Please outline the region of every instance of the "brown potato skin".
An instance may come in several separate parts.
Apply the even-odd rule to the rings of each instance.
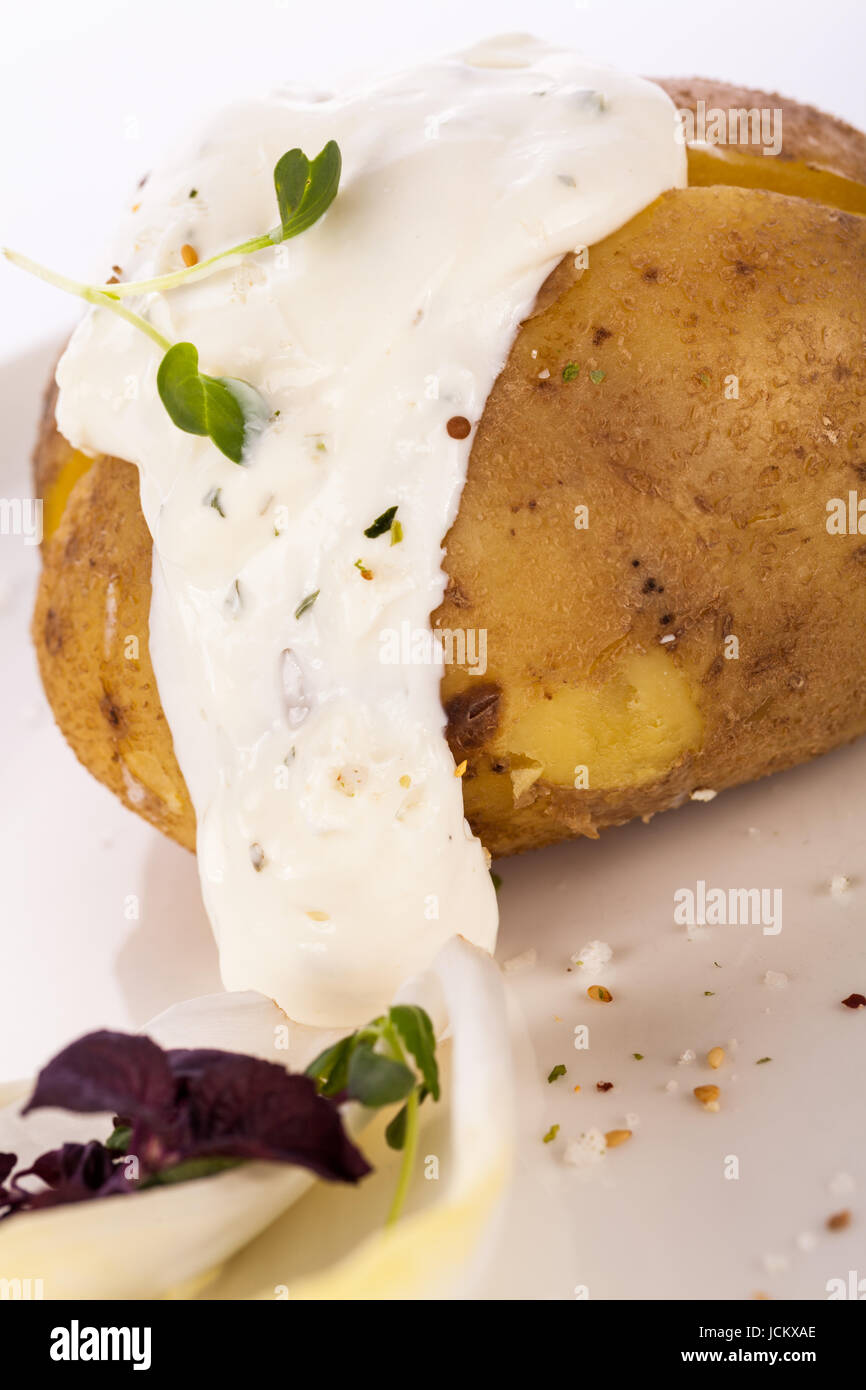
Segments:
[[[826,529],[826,502],[847,495],[866,475],[866,220],[777,194],[720,187],[671,191],[592,251],[582,278],[564,262],[544,289],[538,311],[524,324],[479,424],[458,517],[446,541],[450,587],[435,624],[487,629],[486,730],[467,747],[465,703],[450,732],[456,755],[469,759],[463,793],[470,822],[492,853],[500,855],[653,813],[701,787],[718,790],[805,760],[866,731],[866,545],[862,536],[830,536]],[[500,741],[514,693],[533,684],[542,700],[564,684],[605,681],[615,652],[648,649],[672,632],[671,658],[693,683],[705,724],[703,744],[658,781],[636,789],[576,790],[539,781],[517,807],[491,792],[491,778],[508,779]],[[444,679],[444,700],[471,689],[473,676],[451,668]],[[576,535],[573,520],[575,505],[589,506],[590,529]],[[739,377],[740,400],[725,400],[723,385],[729,373]],[[739,660],[724,659],[724,638],[739,638]],[[496,722],[490,717],[490,683],[502,692]],[[582,367],[575,381],[561,378],[569,361]]]
[[[704,103],[704,111],[781,111],[782,145],[778,155],[765,156],[760,148],[748,143],[702,146],[696,142],[687,149],[689,186],[714,186],[722,184],[765,189],[808,199],[866,216],[866,139],[861,132],[835,117],[782,96],[700,78],[683,79],[656,79],[680,110],[696,111],[699,100]]]
[[[579,835],[677,804],[697,787],[724,788],[809,758],[866,731],[866,547],[863,538],[827,535],[825,507],[866,478],[863,342],[866,337],[866,220],[802,198],[721,185],[670,192],[596,248],[582,276],[565,261],[544,286],[534,313],[523,326],[477,426],[460,513],[446,540],[449,586],[435,625],[487,629],[490,668],[482,678],[451,667],[442,684],[456,761],[467,761],[463,795],[470,824],[493,854],[505,854]],[[151,546],[139,505],[135,469],[100,458],[72,487],[55,532],[47,538],[33,629],[43,680],[58,723],[82,762],[135,810],[190,849],[195,843],[194,817],[159,700],[147,649]],[[622,651],[648,651],[673,632],[671,661],[690,678],[704,721],[704,742],[650,784],[584,791],[539,781],[515,803],[502,747],[516,691],[543,699],[568,684],[603,684]],[[824,117],[824,166],[847,180],[866,178],[866,139],[858,134],[848,150],[837,121]],[[73,452],[55,431],[50,400],[35,460],[40,495],[47,497]],[[763,94],[722,88],[715,104],[779,104]],[[589,506],[590,527],[578,535],[572,522],[576,505]],[[739,400],[725,400],[723,382],[732,373],[740,379]],[[724,638],[734,634],[740,641],[739,660],[724,660]],[[123,638],[139,636],[139,661],[124,658]],[[115,608],[112,640],[105,642],[109,591]],[[572,360],[581,366],[576,380],[563,382],[561,369]]]
[[[158,694],[148,647],[152,542],[140,507],[137,468],[113,458],[97,458],[74,483],[58,524],[42,543],[43,568],[31,627],[43,685],[58,724],[80,761],[129,807],[190,850],[195,848],[195,817],[183,777],[175,759],[171,735]],[[49,512],[52,489],[58,486],[74,452],[54,427],[55,390],[46,394],[44,419],[35,457],[36,484]],[[137,638],[138,658],[127,658],[129,637]]]

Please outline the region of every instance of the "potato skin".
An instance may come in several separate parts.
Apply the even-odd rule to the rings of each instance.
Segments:
[[[589,268],[579,275],[568,260],[553,273],[521,330],[478,424],[459,515],[446,540],[448,588],[434,625],[487,632],[488,664],[483,676],[453,665],[442,684],[455,760],[466,761],[464,799],[470,824],[493,854],[506,854],[599,829],[678,804],[696,787],[722,789],[812,757],[866,730],[866,544],[863,537],[828,535],[825,505],[866,478],[863,345],[866,338],[866,220],[802,198],[723,185],[670,192],[591,252]],[[190,849],[195,843],[194,817],[158,696],[147,648],[151,544],[140,510],[135,469],[116,460],[97,459],[88,470],[56,432],[50,398],[35,461],[40,496],[53,497],[57,528],[46,539],[33,631],[45,688],[59,724],[81,761],[135,810]],[[564,697],[582,700],[578,732],[593,731],[608,773],[577,789],[561,772],[571,750],[569,722],[555,735],[557,774],[526,752],[526,720],[540,719]],[[651,715],[624,741],[635,771],[613,783],[604,739],[632,716],[632,670],[650,667]],[[848,181],[866,172],[866,139],[842,161],[824,117],[828,167]],[[650,745],[667,723],[674,729],[675,755]],[[828,196],[826,183],[809,186],[798,168],[798,190]],[[730,182],[754,181],[747,156]],[[575,529],[575,507],[588,508],[588,529]],[[138,661],[124,655],[129,635],[139,637]],[[738,377],[739,399],[726,399],[725,381]],[[732,637],[740,644],[738,657],[725,656]],[[754,92],[749,105],[779,101]]]
[[[139,503],[137,468],[118,459],[98,458],[86,467],[54,427],[55,390],[49,390],[35,458],[36,479],[47,517],[59,510],[54,495],[58,488],[65,495],[56,526],[47,528],[42,550],[43,566],[31,628],[43,684],[58,724],[79,760],[129,807],[190,850],[195,847],[195,817],[183,777],[175,759],[171,735],[158,694],[148,646],[152,542]],[[65,472],[75,475],[70,487]]]
[[[507,853],[656,812],[699,788],[721,789],[812,757],[866,730],[866,547],[863,536],[828,535],[826,504],[866,478],[866,220],[778,194],[718,186],[672,191],[594,249],[582,276],[565,262],[554,272],[491,394],[478,429],[458,518],[446,540],[449,591],[433,622],[444,628],[484,628],[487,633],[485,732],[469,749],[461,734],[472,677],[464,667],[447,670],[442,691],[448,710],[461,695],[464,711],[450,722],[455,751],[468,760],[463,792],[470,822],[493,854]],[[528,707],[555,698],[564,687],[604,690],[628,654],[650,653],[672,634],[667,657],[684,677],[703,724],[702,737],[658,777],[641,785],[600,786],[579,789],[542,777],[514,796],[513,728]],[[575,530],[575,507],[588,507],[589,529]],[[501,694],[494,728],[489,711],[491,683]],[[739,400],[724,396],[729,378],[738,378]],[[726,638],[736,637],[739,655],[726,660]]]
[[[765,156],[757,146],[745,143],[688,148],[688,181],[690,186],[733,184],[809,198],[848,211],[866,214],[866,137],[850,125],[809,105],[802,104],[780,95],[696,77],[687,79],[653,79],[661,85],[679,110],[696,111],[698,102],[704,102],[704,110],[761,110],[781,111],[782,146],[777,156]]]

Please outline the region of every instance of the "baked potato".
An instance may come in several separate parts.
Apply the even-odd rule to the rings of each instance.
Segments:
[[[826,504],[866,478],[866,137],[830,117],[773,96],[696,81],[663,83],[678,105],[782,106],[786,137],[784,160],[767,159],[752,147],[689,151],[689,188],[667,193],[590,252],[585,270],[570,257],[551,274],[517,339],[477,426],[460,512],[445,541],[448,587],[433,624],[443,633],[486,632],[486,671],[459,660],[447,667],[442,688],[449,742],[463,774],[465,814],[489,851],[501,856],[679,805],[696,788],[720,790],[815,756],[866,731],[866,542],[861,535],[829,535]],[[151,543],[138,503],[136,469],[118,459],[83,460],[55,432],[51,390],[35,458],[37,494],[45,501],[44,565],[32,625],[43,681],[59,725],[82,762],[132,808],[190,849],[195,841],[194,813],[174,754],[148,655]]]

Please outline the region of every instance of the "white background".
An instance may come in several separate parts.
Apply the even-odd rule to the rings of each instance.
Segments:
[[[866,740],[804,768],[617,832],[504,864],[500,957],[537,949],[537,967],[507,980],[531,1027],[533,1046],[521,1057],[524,1154],[517,1202],[489,1291],[512,1296],[570,1298],[576,1284],[589,1284],[592,1297],[823,1297],[827,1278],[866,1273],[866,1147],[861,1134],[866,1012],[841,1009],[839,999],[866,986]],[[463,45],[492,32],[532,29],[640,73],[717,76],[810,100],[866,128],[864,0],[731,0],[720,5],[644,0],[547,0],[439,0],[435,3],[274,3],[270,0],[124,5],[103,0],[4,6],[0,75],[0,239],[75,275],[102,272],[102,244],[141,174],[207,109],[289,79],[327,85],[352,66],[398,62]],[[28,631],[37,553],[6,538],[0,546],[0,1079],[28,1074],[69,1038],[96,1026],[136,1027],[169,1003],[219,986],[192,859],[129,813],[80,768],[55,729],[38,682]],[[27,496],[27,461],[41,393],[59,337],[77,313],[72,303],[0,264],[0,492]],[[716,928],[692,935],[671,926],[672,893],[702,877],[709,883],[781,885],[785,895],[785,927],[777,938],[746,928]],[[606,978],[616,1003],[593,1017],[593,1051],[581,1057],[572,1047],[573,1024],[588,1021],[581,983],[566,968],[570,954],[595,936],[611,942],[616,956]],[[606,1157],[600,1179],[584,1187],[561,1162],[563,1144],[587,1127],[620,1128],[637,1116],[634,1141]],[[722,1082],[726,1103],[717,1117],[699,1111],[690,1088],[711,1079]],[[827,1215],[846,1205],[855,1213],[850,1231],[832,1237],[823,1230]],[[728,1046],[730,1063],[718,1077],[700,1063],[710,1045]],[[722,1161],[731,1152],[742,1158],[742,1181],[722,1181]],[[771,992],[763,981],[768,969],[788,974],[788,989]],[[829,881],[842,873],[852,880],[844,900],[829,895]],[[568,1079],[548,1087],[545,1075],[559,1061],[569,1065]],[[560,1141],[543,1149],[539,1137],[554,1122],[563,1126]],[[242,1268],[227,1275],[226,1292],[243,1290]],[[141,902],[138,920],[124,914],[130,894]],[[679,1067],[676,1058],[691,1047],[699,1060]],[[616,1082],[607,1096],[594,1089],[602,1077]]]

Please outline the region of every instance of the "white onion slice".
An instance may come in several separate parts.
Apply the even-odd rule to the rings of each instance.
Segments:
[[[456,937],[442,949],[428,972],[404,986],[399,997],[423,1004],[451,1039],[451,1084],[441,1104],[448,1105],[455,1173],[437,1201],[439,1185],[434,1183],[431,1206],[370,1237],[331,1269],[292,1288],[292,1298],[394,1298],[455,1296],[510,1174],[513,1148],[511,1063],[503,992],[497,967],[486,953]],[[188,1296],[302,1196],[317,1179],[305,1170],[256,1161],[213,1177],[120,1197],[20,1214],[0,1223],[0,1278],[41,1278],[45,1298],[111,1299]],[[158,1016],[142,1030],[165,1047],[218,1047],[283,1061],[297,1071],[341,1033],[292,1025],[272,1002],[256,994],[219,994],[186,1001]],[[16,1152],[24,1165],[37,1154],[66,1140],[102,1137],[109,1132],[111,1117],[69,1115],[60,1111],[38,1111],[22,1120],[19,1113],[28,1085],[0,1092],[0,1150]],[[346,1110],[347,1129],[356,1136],[371,1113],[351,1105]],[[274,1029],[288,1029],[288,1050],[274,1053]],[[275,1297],[271,1288],[260,1297]]]

